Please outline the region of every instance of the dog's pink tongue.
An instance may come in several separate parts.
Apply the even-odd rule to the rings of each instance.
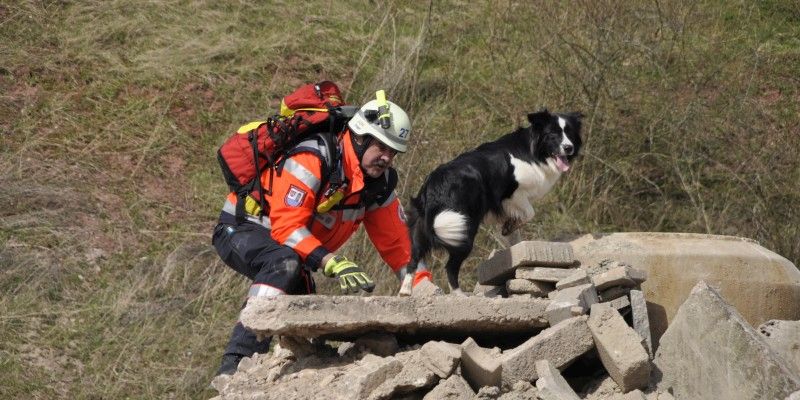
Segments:
[[[557,156],[556,159],[556,163],[557,167],[561,172],[565,172],[569,170],[570,166],[567,160],[564,156]]]

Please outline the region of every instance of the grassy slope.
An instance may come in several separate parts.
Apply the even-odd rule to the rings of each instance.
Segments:
[[[403,200],[413,193],[433,166],[482,141],[496,137],[524,121],[524,114],[545,105],[554,110],[582,110],[586,115],[584,157],[538,210],[537,219],[525,228],[529,237],[549,239],[594,231],[690,231],[751,237],[795,262],[800,259],[796,205],[800,199],[800,162],[794,155],[799,143],[800,7],[776,0],[746,6],[725,2],[587,2],[481,5],[468,3],[376,2],[274,2],[271,6],[223,5],[210,1],[121,1],[5,2],[0,9],[0,279],[0,397],[67,398],[208,398],[215,393],[206,389],[247,284],[218,261],[207,242],[225,190],[214,159],[215,147],[239,124],[274,111],[278,98],[299,83],[326,78],[342,83],[350,101],[360,102],[380,87],[409,110],[414,120],[413,150],[398,159]],[[397,285],[361,233],[347,247],[348,254],[373,268],[382,295],[392,293]],[[477,260],[496,246],[496,232],[484,229],[463,277],[471,280]],[[321,292],[333,293],[331,284],[320,277]]]

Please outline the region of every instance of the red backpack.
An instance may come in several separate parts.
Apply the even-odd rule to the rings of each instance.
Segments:
[[[252,196],[261,204],[261,216],[265,215],[266,210],[264,195],[271,195],[272,180],[277,161],[296,144],[314,134],[320,133],[332,158],[327,164],[330,170],[338,166],[337,136],[344,129],[346,122],[358,111],[356,106],[346,106],[337,85],[327,80],[314,84],[304,85],[282,99],[280,113],[269,118],[265,121],[255,121],[241,127],[222,144],[218,151],[217,157],[227,184],[230,190],[237,193],[238,199],[236,213],[237,222],[241,223],[244,219],[244,207],[247,194]],[[265,168],[270,168],[270,186],[265,190],[262,186],[260,177]],[[341,185],[339,174],[327,173],[331,180],[331,186]]]

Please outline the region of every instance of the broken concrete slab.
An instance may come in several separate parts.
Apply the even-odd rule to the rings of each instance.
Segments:
[[[529,294],[535,297],[547,297],[548,293],[554,290],[554,285],[549,283],[528,280],[526,279],[511,279],[506,282],[506,289],[509,294]]]
[[[570,364],[577,358],[594,348],[594,342],[587,324],[588,316],[578,316],[563,321],[545,330],[513,349],[504,352],[501,357],[503,386],[508,387],[520,380],[532,382],[538,378],[535,367],[535,362],[546,358],[557,368],[562,369]]]
[[[607,259],[617,260],[646,271],[649,277],[641,286],[647,300],[654,346],[658,346],[657,342],[694,285],[701,279],[709,281],[720,288],[721,292],[752,326],[757,326],[770,319],[791,320],[800,320],[800,271],[787,259],[761,246],[753,240],[735,237],[684,233],[664,233],[640,232],[585,235],[571,242],[575,256],[582,265],[596,265]]]
[[[572,268],[567,268],[535,267],[522,267],[517,269],[514,275],[515,279],[523,279],[542,282],[549,282],[554,284],[561,280],[568,278],[575,273],[576,269]]]
[[[678,310],[670,326],[662,337],[654,361],[657,368],[657,386],[660,391],[670,391],[677,399],[782,399],[800,389],[800,378],[783,358],[775,353],[737,311],[723,299],[719,292],[701,280],[692,290],[688,298]]]
[[[757,332],[759,332],[770,347],[794,366],[796,372],[800,373],[800,321],[770,320],[758,327]]]
[[[539,299],[524,299],[445,296],[416,297],[376,296],[371,297],[306,295],[302,296],[279,296],[271,298],[254,297],[250,299],[240,315],[242,323],[257,334],[267,336],[275,334],[306,337],[321,337],[348,341],[353,338],[372,331],[412,334],[433,338],[450,336],[493,333],[499,330],[512,333],[526,332],[548,326],[543,313],[550,301]]]
[[[460,362],[462,349],[459,345],[440,341],[431,341],[424,344],[419,351],[423,357],[422,362],[432,371],[441,378],[447,378],[452,374]]]
[[[644,388],[648,386],[651,368],[649,356],[641,343],[642,339],[633,329],[629,327],[617,310],[604,303],[599,303],[591,306],[590,316],[588,320],[588,325],[591,332],[602,363],[609,374],[624,393],[636,389]]]
[[[470,399],[474,397],[475,393],[466,380],[459,375],[453,375],[448,378],[439,382],[439,383],[436,387],[423,397],[423,400],[455,400]]]
[[[542,400],[580,400],[580,398],[564,379],[559,370],[554,367],[547,359],[535,361],[535,367],[539,377],[536,382],[536,387],[538,390],[538,398]]]
[[[576,268],[571,270],[574,272],[570,275],[556,282],[555,287],[558,290],[564,289],[585,284],[590,283],[590,278],[585,270],[581,268]]]
[[[552,326],[564,320],[572,317],[576,314],[585,314],[591,306],[599,301],[597,294],[592,283],[567,288],[550,294],[552,301],[545,310],[545,317]],[[581,308],[576,313],[575,307]]]
[[[630,299],[633,329],[642,339],[642,343],[650,358],[653,359],[653,348],[647,307],[643,292],[639,290],[630,290]]]
[[[462,375],[470,384],[473,389],[478,390],[482,387],[487,386],[499,386],[501,381],[501,365],[497,356],[491,354],[489,350],[481,347],[470,337],[461,346],[462,351],[461,356]]]
[[[439,381],[439,377],[431,370],[426,367],[423,361],[424,356],[418,350],[400,353],[395,357],[403,366],[401,370],[396,374],[390,377],[372,390],[368,398],[370,400],[382,400],[398,398],[403,395],[417,390],[434,386]]]
[[[647,273],[642,270],[634,268],[628,265],[621,265],[591,277],[592,282],[596,287],[598,291],[601,291],[608,288],[616,286],[620,286],[633,288],[647,280]]]
[[[574,257],[572,249],[569,243],[533,241],[524,241],[514,245],[507,249],[495,251],[490,257],[477,267],[478,282],[485,285],[500,285],[514,276],[514,270],[519,266],[573,267],[578,265]]]
[[[623,316],[627,314],[627,309],[631,306],[631,302],[627,296],[623,296],[606,302],[609,306],[616,309]]]
[[[384,358],[373,355],[368,355],[359,361],[359,365],[342,377],[343,384],[356,398],[365,399],[371,394],[373,390],[392,377],[400,372],[403,368],[403,364],[394,357],[388,357]]]

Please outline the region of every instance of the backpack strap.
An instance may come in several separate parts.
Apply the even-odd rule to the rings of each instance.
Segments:
[[[337,178],[340,183],[343,180],[341,163],[333,164],[331,154],[335,155],[339,153],[338,147],[334,147],[332,154],[331,149],[324,137],[323,133],[314,135],[310,138],[303,141],[294,146],[281,157],[276,167],[276,172],[279,177],[281,175],[285,162],[289,157],[302,152],[307,152],[313,154],[321,160],[322,165],[321,169],[322,177],[319,189],[317,190],[316,197],[319,201],[320,194],[327,195],[327,192],[322,192],[329,183],[333,186],[333,180]]]

